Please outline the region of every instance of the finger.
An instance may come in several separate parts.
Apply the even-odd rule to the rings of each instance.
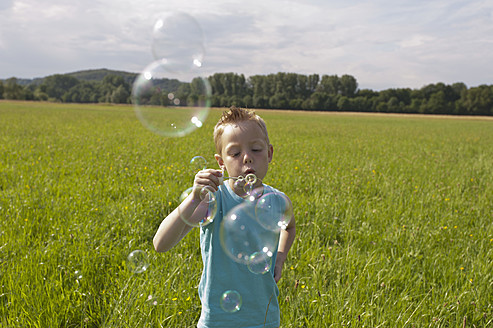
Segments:
[[[207,178],[218,178],[222,177],[222,172],[219,170],[210,169],[206,169],[206,170],[199,171],[196,175],[196,177]]]
[[[282,272],[280,268],[276,267],[274,269],[274,278],[276,283],[281,279],[282,273],[280,272]]]
[[[208,174],[207,178],[214,183],[213,187],[217,190],[220,184],[221,185],[223,181],[223,176],[221,171],[219,170],[212,170],[212,169],[208,171],[209,176]]]
[[[218,187],[221,183],[222,172],[218,170],[207,169],[209,170],[204,170],[199,172],[195,177],[195,183],[200,185],[207,186],[211,186],[216,192],[218,188]]]

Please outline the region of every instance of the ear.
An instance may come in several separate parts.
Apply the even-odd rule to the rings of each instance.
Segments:
[[[224,171],[226,169],[224,163],[224,161],[221,156],[222,155],[216,154],[214,156],[220,168]]]
[[[273,150],[274,152],[272,144],[269,144],[268,147],[268,158],[269,164],[272,160],[273,156]]]

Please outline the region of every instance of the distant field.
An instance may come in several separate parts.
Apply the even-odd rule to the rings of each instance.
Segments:
[[[297,223],[297,237],[284,268],[283,277],[279,284],[283,327],[493,327],[493,120],[484,118],[316,113],[281,111],[259,111],[267,123],[274,149],[274,158],[265,182],[284,191],[293,201]],[[203,155],[214,168],[212,129],[222,111],[213,110],[203,128],[183,138],[164,138],[147,131],[136,118],[131,106],[77,105],[1,101],[0,111],[0,327],[194,327],[201,312],[197,289],[202,266],[196,228],[177,247],[163,255],[153,251],[152,238],[161,220],[177,205],[180,193],[191,186],[194,174],[187,165],[192,156]],[[136,248],[145,251],[149,258],[149,270],[134,275],[127,269],[126,256]]]

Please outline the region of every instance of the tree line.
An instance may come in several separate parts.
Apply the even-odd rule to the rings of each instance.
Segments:
[[[493,85],[484,85],[468,88],[464,83],[460,82],[449,85],[442,83],[429,84],[419,89],[399,88],[376,91],[358,88],[357,80],[352,75],[306,75],[294,73],[281,73],[265,75],[256,75],[246,78],[243,74],[231,73],[216,73],[208,77],[212,92],[211,99],[211,107],[229,107],[233,105],[250,108],[303,110],[318,111],[344,111],[367,112],[472,115],[493,115]],[[0,82],[0,99],[35,100],[74,103],[111,103],[126,104],[131,103],[131,92],[132,82],[128,76],[124,77],[110,72],[99,80],[82,80],[68,74],[59,74],[47,77],[35,83],[20,85],[15,77]],[[177,92],[184,94],[182,98],[193,97],[195,79],[188,83],[165,79],[161,84],[163,98],[170,92]]]

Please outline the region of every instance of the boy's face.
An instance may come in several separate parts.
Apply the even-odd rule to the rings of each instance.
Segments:
[[[258,124],[253,121],[243,121],[238,123],[226,125],[221,138],[222,149],[221,154],[216,154],[215,157],[220,167],[226,170],[231,177],[245,176],[251,173],[255,174],[259,179],[263,179],[267,173],[268,169],[268,165],[272,159],[273,151],[273,147],[266,142],[266,137]],[[231,187],[235,181],[229,180]]]

